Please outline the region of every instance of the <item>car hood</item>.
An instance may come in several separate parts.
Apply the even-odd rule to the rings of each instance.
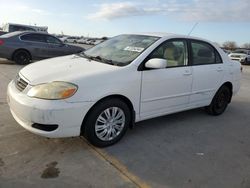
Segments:
[[[68,56],[58,57],[40,61],[29,65],[23,68],[20,73],[23,77],[29,81],[30,85],[35,85],[55,81],[61,81],[72,82],[77,83],[81,78],[96,75],[106,74],[115,70],[121,68],[116,66],[105,64],[100,62],[92,61],[76,55],[70,55]]]

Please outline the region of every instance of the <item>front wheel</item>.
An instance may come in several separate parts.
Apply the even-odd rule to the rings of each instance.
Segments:
[[[226,109],[231,98],[231,94],[230,89],[226,86],[222,86],[217,92],[214,97],[210,105],[206,107],[205,108],[208,113],[212,115],[219,115],[223,113]]]
[[[129,126],[130,121],[131,119],[131,115],[130,110],[126,103],[119,99],[114,98],[114,99],[105,100],[96,105],[90,112],[87,118],[86,122],[84,126],[84,135],[90,143],[98,147],[104,147],[112,145],[118,142],[124,135]]]

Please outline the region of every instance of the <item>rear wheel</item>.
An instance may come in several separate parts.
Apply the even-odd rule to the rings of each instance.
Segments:
[[[226,86],[222,86],[217,92],[214,97],[210,105],[206,107],[205,108],[208,113],[212,115],[219,115],[223,113],[226,109],[231,98],[231,94],[230,89]]]
[[[31,61],[31,56],[27,51],[23,50],[19,50],[15,52],[13,56],[13,59],[16,64],[23,65],[29,64]]]
[[[105,100],[98,104],[92,109],[87,118],[86,122],[84,126],[84,135],[90,143],[98,147],[103,147],[112,145],[119,141],[124,135],[126,131],[129,126],[131,115],[130,110],[126,103],[119,99],[114,98],[114,99]]]

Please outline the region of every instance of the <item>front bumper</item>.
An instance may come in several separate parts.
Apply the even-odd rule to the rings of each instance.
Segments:
[[[62,137],[66,137],[79,136],[81,132],[81,127],[83,119],[90,108],[93,104],[93,102],[81,102],[73,103],[67,102],[63,100],[45,100],[28,97],[25,93],[19,91],[16,87],[13,80],[8,86],[7,96],[7,100],[12,114],[15,120],[23,127],[31,132],[42,136],[54,138]],[[33,124],[58,125],[58,129],[51,131],[45,131],[32,127]]]

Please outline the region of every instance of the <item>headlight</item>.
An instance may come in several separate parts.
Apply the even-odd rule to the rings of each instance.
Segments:
[[[63,82],[56,81],[56,82],[47,83],[34,86],[28,91],[27,95],[30,97],[38,98],[43,99],[55,100],[64,99],[68,98],[74,95],[78,88],[77,86],[71,83]]]

